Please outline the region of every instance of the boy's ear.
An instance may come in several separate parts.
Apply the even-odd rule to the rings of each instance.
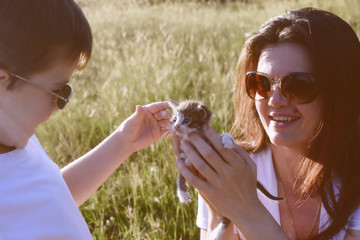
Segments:
[[[4,80],[8,80],[10,78],[10,74],[8,73],[9,72],[5,70],[0,68],[0,81]]]
[[[0,69],[0,91],[6,90],[9,83],[10,76],[9,74],[6,70],[2,69]]]

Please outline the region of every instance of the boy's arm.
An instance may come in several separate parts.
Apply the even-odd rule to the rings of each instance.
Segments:
[[[87,200],[101,185],[122,163],[126,159],[133,153],[148,146],[156,141],[169,134],[169,113],[165,110],[169,108],[168,102],[158,102],[143,106],[137,106],[136,112],[122,123],[119,128],[96,147],[78,159],[69,164],[62,169],[62,174],[68,186],[78,207]]]

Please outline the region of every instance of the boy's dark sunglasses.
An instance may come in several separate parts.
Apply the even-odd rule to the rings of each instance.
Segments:
[[[9,75],[18,79],[26,82],[32,85],[49,93],[54,96],[57,100],[57,105],[60,110],[64,108],[69,101],[72,94],[72,90],[71,86],[67,85],[57,90],[53,91],[51,91],[42,87],[39,85],[32,82],[31,81],[24,78],[9,71],[6,72],[9,74]]]
[[[302,104],[307,103],[312,101],[316,98],[318,94],[318,89],[314,78],[310,73],[296,72],[290,73],[283,76],[275,83],[267,74],[255,71],[251,71],[246,74],[246,89],[247,93],[251,99],[256,100],[260,100],[269,98],[274,90],[278,88],[281,96],[289,102],[297,104]]]

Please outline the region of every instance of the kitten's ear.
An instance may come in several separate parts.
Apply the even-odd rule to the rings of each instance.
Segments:
[[[199,107],[201,109],[202,113],[202,117],[203,121],[208,123],[210,120],[212,114],[204,104],[199,104],[198,108]]]
[[[168,100],[170,107],[174,109],[175,108],[179,105],[178,103],[173,100],[169,99],[171,100]]]

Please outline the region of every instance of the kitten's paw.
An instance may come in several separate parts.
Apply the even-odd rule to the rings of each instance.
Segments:
[[[225,224],[220,223],[211,233],[210,236],[210,240],[219,240],[223,239],[223,236],[226,230],[227,226],[223,225]]]
[[[224,233],[219,233],[219,231],[217,228],[211,233],[210,238],[210,240],[221,240],[223,236]]]
[[[224,146],[226,149],[230,149],[233,148],[235,142],[233,137],[228,133],[225,133],[221,135],[222,137],[222,142]]]
[[[178,197],[181,203],[187,203],[187,204],[191,202],[191,196],[188,192],[180,190],[179,188],[177,191],[177,193]]]

